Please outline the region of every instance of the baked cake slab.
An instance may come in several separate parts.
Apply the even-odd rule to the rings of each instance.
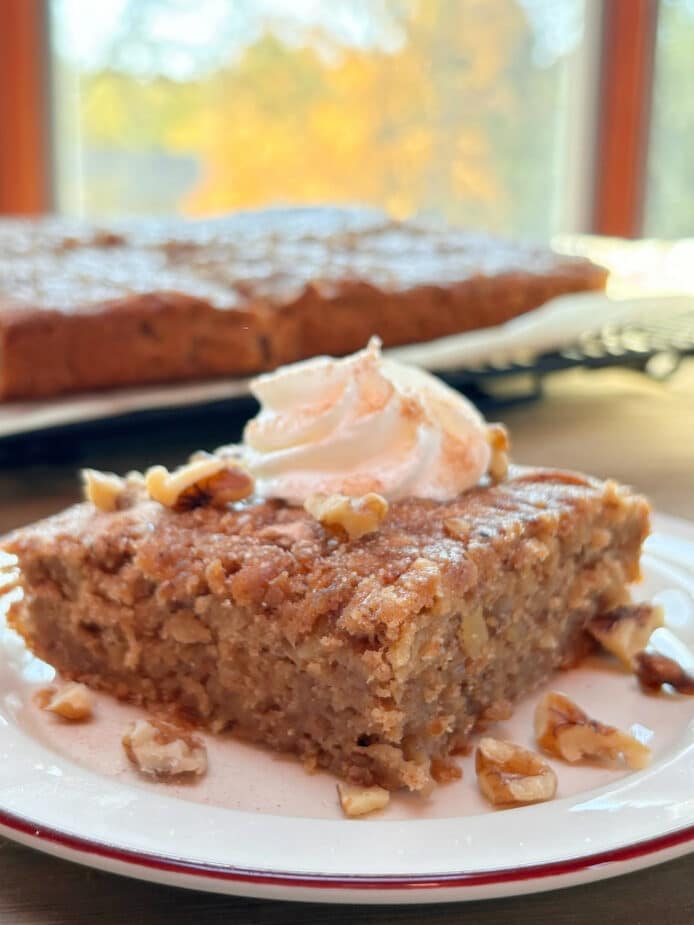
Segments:
[[[145,220],[95,227],[64,219],[0,220],[0,399],[47,397],[75,391],[225,376],[245,376],[319,354],[343,355],[363,347],[371,335],[380,335],[386,347],[414,343],[502,323],[561,294],[604,288],[607,272],[585,259],[557,255],[546,248],[509,241],[489,235],[392,220],[377,210],[353,208],[307,208],[241,213],[222,219],[198,222]]]
[[[591,618],[628,600],[628,583],[638,578],[640,547],[649,527],[647,501],[612,482],[601,482],[571,473],[541,470],[516,470],[498,485],[480,486],[444,503],[418,498],[395,501],[377,531],[357,539],[336,536],[301,508],[276,500],[248,499],[221,510],[207,505],[178,511],[141,497],[130,498],[122,509],[103,513],[88,502],[10,536],[3,548],[18,556],[24,597],[12,610],[11,622],[33,651],[67,676],[131,701],[181,712],[189,721],[218,731],[230,727],[242,736],[297,755],[355,782],[424,791],[450,774],[450,754],[464,748],[477,725],[506,716],[515,701],[560,668],[576,662],[592,645],[583,629]]]

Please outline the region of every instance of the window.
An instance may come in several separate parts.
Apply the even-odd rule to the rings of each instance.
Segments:
[[[586,13],[583,0],[359,0],[235,0],[51,0],[54,89],[54,123],[58,208],[69,213],[92,215],[181,212],[193,216],[281,203],[362,202],[382,206],[398,216],[427,215],[485,228],[541,237],[573,225],[576,197],[564,194],[576,182],[576,71],[582,67]]]
[[[652,131],[648,175],[645,232],[650,235],[662,237],[694,236],[694,0],[662,0],[658,24]]]
[[[330,0],[49,0],[1,0],[0,19],[0,212],[37,212],[51,208],[87,216],[144,213],[203,215],[236,208],[298,202],[363,202],[383,205],[397,215],[431,215],[470,225],[542,237],[555,230],[661,236],[691,234],[694,188],[690,150],[694,137],[694,0]]]

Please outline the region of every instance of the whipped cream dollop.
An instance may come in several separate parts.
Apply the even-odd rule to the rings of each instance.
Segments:
[[[299,504],[317,492],[361,495],[373,491],[392,501],[409,495],[445,501],[474,486],[489,469],[492,453],[486,422],[469,401],[429,373],[382,357],[378,338],[373,338],[366,349],[343,359],[320,357],[284,367],[254,380],[250,388],[262,406],[257,416],[246,425],[240,456],[255,478],[257,494]]]

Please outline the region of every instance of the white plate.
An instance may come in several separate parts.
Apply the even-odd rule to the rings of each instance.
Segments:
[[[491,362],[503,362],[521,356],[531,356],[575,344],[581,336],[603,328],[608,323],[621,324],[667,310],[668,313],[692,310],[694,297],[670,295],[617,299],[599,292],[563,295],[532,311],[501,325],[387,351],[389,356],[439,372],[461,370]],[[52,400],[19,401],[0,404],[0,437],[39,432],[45,429],[116,417],[129,413],[199,405],[249,395],[248,379],[223,379],[206,382],[177,383],[64,396]]]
[[[138,710],[99,697],[95,719],[84,725],[67,725],[31,705],[32,691],[52,677],[52,669],[28,655],[14,633],[0,629],[0,834],[47,852],[105,870],[174,885],[242,895],[311,901],[417,903],[496,897],[551,889],[613,876],[679,856],[694,849],[694,700],[670,694],[643,695],[633,677],[601,659],[556,677],[551,686],[564,690],[599,719],[628,728],[637,723],[654,750],[652,766],[636,774],[553,762],[560,781],[559,797],[549,804],[491,812],[478,795],[470,759],[464,759],[464,779],[438,788],[429,800],[395,794],[387,811],[371,819],[345,820],[340,815],[330,774],[308,775],[297,763],[227,737],[208,740],[210,771],[200,783],[188,785],[151,784],[137,777],[125,760],[119,743],[122,727]],[[636,596],[660,601],[666,609],[668,628],[663,639],[694,649],[694,524],[659,517],[644,558],[645,579]],[[499,726],[497,734],[531,746],[532,711],[539,693],[521,703],[512,720]]]

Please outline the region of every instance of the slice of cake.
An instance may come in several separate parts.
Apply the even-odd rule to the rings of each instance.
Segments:
[[[517,699],[590,650],[587,621],[628,601],[628,583],[638,577],[640,547],[648,529],[648,503],[625,488],[572,473],[538,469],[503,472],[503,434],[487,427],[461,397],[425,374],[382,362],[375,347],[353,358],[291,367],[258,386],[265,408],[247,431],[246,444],[202,456],[171,475],[162,466],[126,480],[91,473],[87,479],[90,501],[10,536],[3,547],[18,557],[24,596],[11,612],[11,622],[33,651],[68,677],[145,705],[166,705],[216,732],[229,727],[244,737],[300,756],[354,782],[423,790],[451,775],[450,754],[464,747],[477,724],[507,715]],[[307,483],[319,490],[298,503]]]

